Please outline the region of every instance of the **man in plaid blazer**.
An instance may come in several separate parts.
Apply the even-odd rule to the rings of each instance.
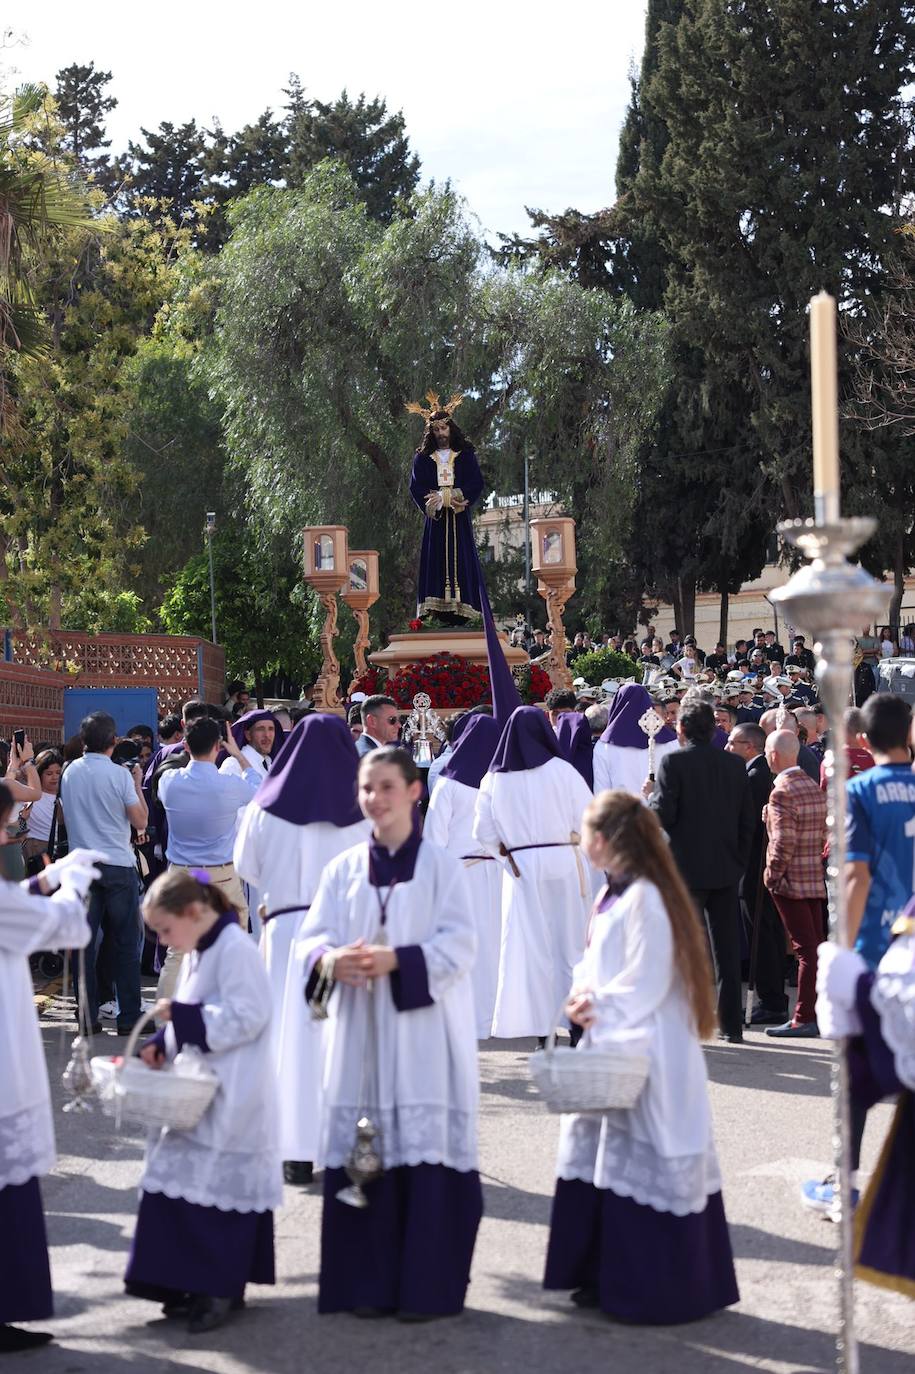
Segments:
[[[765,811],[768,845],[764,882],[771,895],[798,960],[798,996],[793,1020],[784,1025],[766,1027],[766,1034],[778,1037],[806,1037],[819,1035],[815,1017],[817,948],[824,938],[825,892],[823,864],[827,809],[826,796],[798,765],[799,741],[796,732],[778,729],[766,741],[766,758],[775,780]]]

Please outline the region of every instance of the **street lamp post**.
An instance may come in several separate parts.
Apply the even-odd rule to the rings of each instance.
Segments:
[[[205,530],[208,552],[211,612],[211,632],[213,645],[217,644],[215,586],[212,538],[216,528],[216,512],[207,512]]]

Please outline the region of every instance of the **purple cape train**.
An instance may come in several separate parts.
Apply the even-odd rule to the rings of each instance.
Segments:
[[[489,768],[489,772],[512,772],[525,771],[540,766],[555,757],[566,761],[564,753],[546,714],[535,706],[521,706],[514,711],[505,726]]]
[[[483,613],[483,579],[472,528],[471,507],[481,494],[483,482],[475,452],[469,443],[458,453],[454,467],[454,483],[469,504],[459,515],[450,510],[442,510],[434,520],[425,515],[425,497],[439,486],[435,459],[418,451],[414,455],[410,486],[411,497],[425,517],[418,578],[417,615],[452,614],[465,620]]]
[[[258,790],[255,803],[266,812],[299,826],[326,821],[338,827],[354,825],[363,818],[356,797],[359,760],[350,730],[341,718],[332,714],[314,713],[299,721],[283,741],[270,772]]]
[[[456,742],[452,741],[452,750],[439,778],[447,778],[478,790],[482,778],[489,768],[500,739],[502,728],[498,720],[482,715],[468,715],[458,723],[462,728]],[[456,726],[454,734],[459,734]]]
[[[638,723],[640,717],[653,706],[652,698],[645,687],[631,683],[621,687],[614,697],[610,707],[608,723],[600,738],[600,742],[620,747],[648,749],[648,736],[643,732]],[[657,744],[669,743],[676,739],[675,731],[665,725],[654,737]]]

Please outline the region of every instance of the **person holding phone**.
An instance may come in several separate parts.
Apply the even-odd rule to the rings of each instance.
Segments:
[[[43,793],[38,774],[34,765],[34,751],[25,729],[16,729],[13,733],[4,781],[9,788],[15,802],[22,804],[38,801]],[[14,806],[9,825],[18,818],[18,808]]]

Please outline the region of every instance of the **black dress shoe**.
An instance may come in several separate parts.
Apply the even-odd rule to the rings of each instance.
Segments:
[[[189,1294],[181,1294],[163,1304],[162,1309],[162,1315],[168,1319],[187,1319],[190,1315],[194,1300],[193,1296]]]
[[[742,1031],[734,1032],[728,1032],[720,1029],[717,1033],[717,1040],[732,1044],[743,1044],[743,1035]]]
[[[211,1297],[199,1294],[192,1301],[187,1329],[190,1334],[203,1334],[216,1329],[226,1323],[234,1312],[243,1304],[243,1300]]]
[[[14,1326],[6,1324],[0,1324],[0,1353],[13,1353],[38,1348],[47,1344],[53,1340],[53,1334],[46,1332],[27,1331]]]
[[[134,1023],[123,1023],[119,1021],[116,1024],[116,1032],[118,1036],[129,1037],[134,1028]]]
[[[783,1024],[788,1014],[787,1006],[778,1010],[758,1005],[751,1014],[751,1025]]]
[[[570,1296],[572,1303],[581,1308],[596,1308],[599,1304],[598,1290],[594,1287],[584,1286],[573,1291]]]
[[[284,1181],[290,1185],[305,1186],[312,1183],[314,1174],[313,1163],[308,1161],[284,1161],[283,1166],[283,1173]]]

